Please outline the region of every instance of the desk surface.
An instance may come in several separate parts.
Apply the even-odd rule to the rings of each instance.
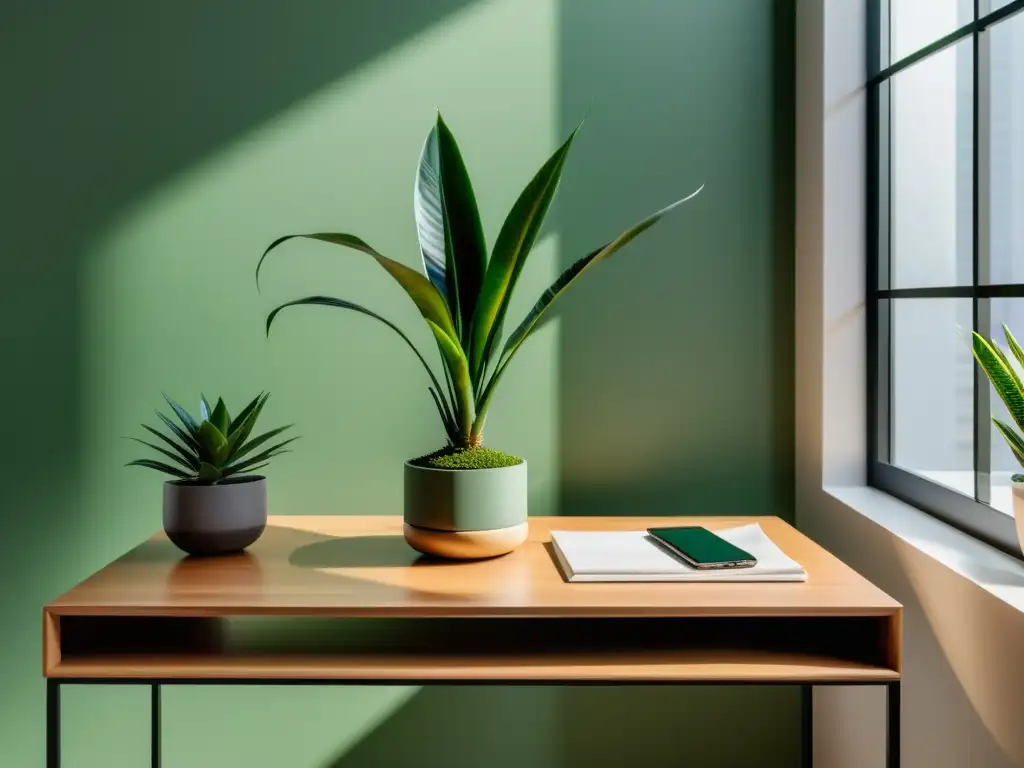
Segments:
[[[511,555],[478,562],[442,562],[421,558],[404,543],[399,516],[275,516],[261,539],[246,554],[210,559],[185,558],[159,533],[44,607],[45,673],[57,677],[300,677],[399,680],[513,679],[548,680],[747,680],[877,680],[899,678],[900,605],[791,526],[775,517],[685,518],[686,523],[721,528],[757,521],[780,547],[808,570],[807,583],[743,584],[650,583],[566,584],[549,552],[551,529],[627,530],[682,522],[680,518],[531,518],[529,541]],[[239,632],[219,633],[217,643],[180,648],[145,639],[155,633],[166,639],[186,622],[243,622],[257,618],[308,621],[374,619],[375,628],[404,623],[384,650],[348,628],[334,646],[288,644],[280,631]],[[734,641],[739,620],[758,620],[749,642]],[[810,644],[787,640],[799,625],[799,633],[829,636]],[[256,636],[277,638],[271,646],[250,641]],[[505,638],[487,653],[495,633]]]

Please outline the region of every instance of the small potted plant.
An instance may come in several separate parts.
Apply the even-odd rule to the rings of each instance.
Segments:
[[[523,542],[527,534],[527,463],[521,459],[483,446],[484,428],[494,393],[521,345],[537,328],[549,308],[579,276],[620,249],[698,191],[649,216],[575,262],[544,292],[524,318],[501,343],[511,296],[551,203],[578,127],[544,164],[516,200],[488,254],[471,180],[454,137],[439,114],[424,143],[414,184],[414,210],[424,274],[379,253],[365,241],[350,234],[325,232],[280,237],[270,244],[257,264],[256,279],[267,255],[292,238],[304,237],[359,251],[375,259],[407,293],[428,325],[439,350],[443,374],[439,379],[413,342],[394,324],[369,309],[342,298],[315,295],[281,304],[268,315],[267,334],[275,318],[286,306],[317,305],[351,310],[378,320],[396,332],[422,363],[430,382],[429,391],[447,437],[447,446],[405,464],[405,537],[420,552],[456,558],[479,558],[507,553]]]
[[[280,427],[249,438],[270,393],[261,393],[232,419],[222,398],[212,408],[204,395],[200,404],[201,419],[197,419],[170,398],[164,396],[180,424],[162,413],[156,413],[168,431],[163,432],[143,423],[142,427],[161,441],[161,445],[132,437],[172,462],[145,458],[129,462],[128,466],[140,466],[156,470],[171,476],[163,488],[163,525],[168,538],[182,550],[192,555],[216,555],[241,551],[256,541],[265,529],[267,519],[266,478],[253,473],[265,467],[271,458],[281,453],[294,437],[266,447],[268,442],[292,426]]]
[[[1018,372],[995,340],[987,340],[976,332],[972,333],[972,346],[974,357],[990,381],[993,387],[1004,403],[1017,428],[993,416],[992,421],[1007,443],[1018,463],[1024,468],[1024,438],[1016,429],[1024,430],[1024,386]],[[1015,519],[1019,542],[1024,552],[1024,474],[1012,474],[1013,515]],[[1002,327],[1008,348],[1020,367],[1024,368],[1024,351],[1005,323]]]

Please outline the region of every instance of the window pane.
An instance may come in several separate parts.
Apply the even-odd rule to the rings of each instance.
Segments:
[[[901,467],[970,496],[974,496],[973,450],[973,361],[970,350],[959,333],[969,333],[972,321],[972,303],[965,299],[901,299],[892,302],[892,397],[891,406],[893,463]]]
[[[892,287],[901,288],[970,284],[973,279],[972,262],[973,76],[973,40],[967,39],[904,70],[892,78],[891,117],[891,255]]]
[[[1024,283],[1024,168],[1024,14],[1018,14],[992,27],[988,33],[990,63],[990,91],[989,150],[990,158],[988,174],[989,196],[989,219],[990,283]],[[1018,331],[1024,335],[1024,324]]]
[[[891,61],[895,62],[934,42],[973,20],[973,8],[974,0],[890,0]]]
[[[1014,457],[1004,439],[993,426],[991,436],[991,505],[1003,512],[1012,515],[1012,498],[1010,486],[1010,478],[1012,474],[1024,471]],[[1019,341],[1024,341],[1024,299],[1000,299],[990,301],[991,330],[990,337],[998,342],[1011,361],[1014,357],[1009,353],[1001,326],[1005,323],[1011,330]],[[989,388],[992,415],[1012,426],[1014,422],[998,395]],[[1018,365],[1018,372],[1024,375],[1024,371]]]

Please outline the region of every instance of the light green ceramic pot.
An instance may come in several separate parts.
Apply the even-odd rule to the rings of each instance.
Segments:
[[[527,539],[527,462],[513,466],[489,469],[453,470],[418,466],[407,462],[404,471],[405,501],[405,537],[411,546],[426,554],[458,559],[475,559],[507,554]]]

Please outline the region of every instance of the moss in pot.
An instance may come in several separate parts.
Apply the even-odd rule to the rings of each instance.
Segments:
[[[419,359],[429,380],[428,390],[448,440],[439,451],[405,463],[405,536],[410,545],[424,553],[462,559],[486,557],[508,553],[527,537],[527,462],[483,446],[484,427],[495,390],[520,347],[540,325],[549,308],[579,276],[632,241],[700,190],[675,202],[629,228],[573,263],[542,295],[510,334],[503,336],[507,311],[515,288],[555,194],[578,126],[527,184],[508,213],[489,254],[469,174],[452,132],[438,114],[422,149],[414,183],[414,210],[423,273],[383,255],[361,238],[346,233],[324,232],[280,237],[269,245],[256,267],[257,283],[267,255],[294,238],[307,238],[359,252],[372,258],[400,285],[424,319],[437,346],[443,375],[439,378],[413,341],[395,324],[371,310],[344,298],[316,294],[279,305],[267,316],[267,334],[279,312],[289,307],[313,305],[344,309],[373,318],[392,329]]]
[[[137,459],[127,465],[149,468],[170,476],[163,486],[163,525],[168,538],[183,551],[192,555],[219,555],[241,551],[256,541],[265,529],[267,520],[266,478],[256,473],[282,452],[296,437],[273,443],[273,439],[293,425],[279,427],[250,438],[257,420],[269,397],[269,393],[260,393],[233,419],[222,398],[213,407],[203,395],[200,405],[200,419],[195,419],[184,407],[164,396],[179,423],[162,413],[156,413],[167,431],[142,424],[162,444],[131,438],[160,454],[162,459]]]

